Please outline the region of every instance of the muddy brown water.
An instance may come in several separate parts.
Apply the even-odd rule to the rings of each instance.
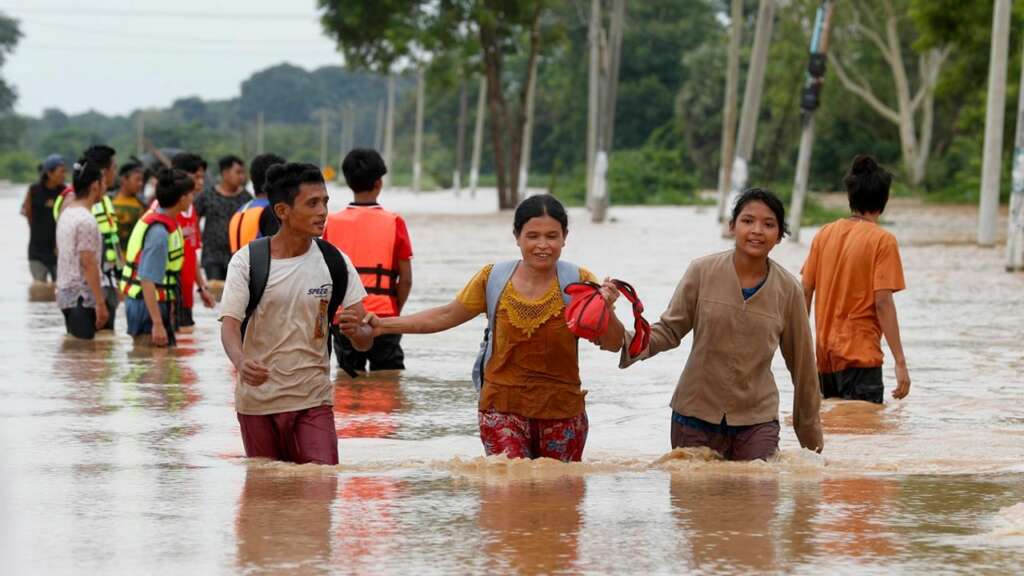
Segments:
[[[214,311],[198,310],[198,330],[173,351],[134,350],[119,313],[118,334],[87,343],[68,341],[55,303],[31,299],[25,255],[27,228],[17,212],[19,189],[0,194],[0,249],[8,273],[0,294],[0,432],[0,551],[5,573],[609,573],[1022,573],[1024,566],[1024,278],[1002,272],[1002,250],[936,242],[945,226],[956,237],[970,235],[957,220],[904,207],[887,215],[901,243],[909,290],[896,296],[914,386],[909,399],[879,406],[825,402],[826,449],[821,456],[799,450],[791,428],[784,425],[781,457],[770,463],[725,464],[700,451],[669,453],[669,399],[690,344],[626,371],[616,369],[616,357],[584,344],[580,354],[591,429],[583,464],[482,458],[469,371],[483,325],[481,318],[442,335],[405,337],[408,370],[400,377],[338,378],[334,397],[342,465],[331,468],[244,460],[232,403],[232,370],[221,349]],[[593,226],[582,211],[573,210],[566,258],[636,285],[654,321],[691,258],[728,248],[707,209],[685,208],[615,208],[612,223]],[[447,302],[483,263],[516,256],[509,214],[492,214],[493,196],[457,200],[447,194],[393,194],[384,201],[406,214],[416,253],[412,311]],[[772,254],[791,271],[798,271],[814,230],[807,229],[802,246],[785,242]],[[790,415],[792,386],[780,357],[775,365],[785,419]]]

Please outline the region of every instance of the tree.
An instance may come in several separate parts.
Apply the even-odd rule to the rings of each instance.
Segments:
[[[913,24],[908,14],[909,0],[854,0],[840,5],[834,35],[840,45],[828,52],[828,60],[843,88],[860,98],[882,117],[898,126],[903,162],[909,183],[916,187],[924,182],[932,146],[935,117],[935,90],[942,70],[950,54],[951,46],[943,42],[916,54],[916,89],[907,63],[914,60],[905,53],[912,52]],[[875,84],[860,70],[871,65],[871,61],[880,56],[889,71],[890,97],[879,96]],[[885,101],[895,98],[895,106]]]
[[[17,21],[7,17],[0,12],[0,68],[5,63],[7,55],[11,53],[21,37],[21,33]],[[11,111],[18,95],[15,90],[10,86],[0,77],[0,113],[6,113]]]
[[[525,0],[517,2],[489,0],[381,0],[370,3],[341,0],[318,0],[323,11],[322,24],[327,34],[335,39],[349,64],[388,74],[444,56],[464,55],[478,61],[487,80],[488,123],[499,195],[499,207],[506,210],[515,206],[525,113],[526,90],[542,45],[541,20],[550,0]],[[518,55],[525,55],[525,72],[521,81],[507,74],[506,61]],[[515,107],[506,95],[517,88]]]

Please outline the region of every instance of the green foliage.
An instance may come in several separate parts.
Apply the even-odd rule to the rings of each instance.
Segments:
[[[0,178],[22,183],[29,182],[36,180],[39,176],[37,169],[39,161],[36,157],[29,153],[21,151],[8,151],[4,152],[0,152]]]
[[[21,37],[21,33],[17,21],[10,18],[0,12],[0,68],[2,68],[8,54],[13,52],[14,48]],[[0,113],[9,112],[12,108],[17,96],[15,90],[10,86],[0,76]]]
[[[685,170],[681,154],[677,151],[649,145],[641,148],[615,151],[611,156],[607,176],[607,185],[612,205],[637,205],[693,204],[700,203],[697,195],[699,184],[697,176]],[[562,183],[552,186],[552,192],[570,204],[581,205],[585,199],[585,184],[582,165]]]

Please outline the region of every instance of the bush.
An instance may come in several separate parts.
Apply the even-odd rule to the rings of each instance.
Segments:
[[[33,182],[39,178],[39,174],[37,168],[40,160],[28,152],[20,151],[14,151],[0,153],[0,179],[8,180],[18,183],[26,183]]]
[[[615,205],[678,205],[703,203],[697,195],[699,184],[697,175],[685,171],[678,151],[648,145],[641,148],[613,151],[607,177],[607,184],[611,202]],[[564,178],[552,176],[552,191],[567,203],[579,205],[585,202],[585,165],[580,165]]]

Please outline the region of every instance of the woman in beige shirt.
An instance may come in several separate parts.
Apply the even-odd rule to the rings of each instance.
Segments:
[[[653,325],[649,347],[634,358],[623,349],[621,368],[676,347],[690,331],[694,332],[692,349],[672,399],[671,441],[673,448],[706,446],[729,460],[767,459],[778,451],[780,427],[778,414],[779,392],[771,372],[772,357],[780,347],[794,384],[793,423],[801,447],[821,452],[823,441],[819,417],[819,394],[813,341],[799,280],[769,258],[769,254],[787,232],[782,202],[771,192],[754,187],[741,195],[735,206],[729,228],[735,235],[735,249],[699,258],[690,264],[660,321]]]
[[[487,455],[503,454],[510,458],[548,457],[564,461],[580,461],[589,429],[577,356],[577,337],[568,329],[564,316],[563,283],[596,280],[595,276],[584,268],[559,261],[568,231],[568,216],[558,199],[546,194],[527,198],[516,208],[513,231],[522,259],[483,267],[449,304],[400,317],[380,318],[371,313],[366,316],[377,337],[382,334],[437,333],[454,327],[494,309],[490,333],[492,353],[481,360],[482,381],[478,406],[479,433]],[[625,331],[612,312],[609,329],[599,340],[604,348],[615,351]],[[607,280],[600,290],[610,311],[617,293]]]

